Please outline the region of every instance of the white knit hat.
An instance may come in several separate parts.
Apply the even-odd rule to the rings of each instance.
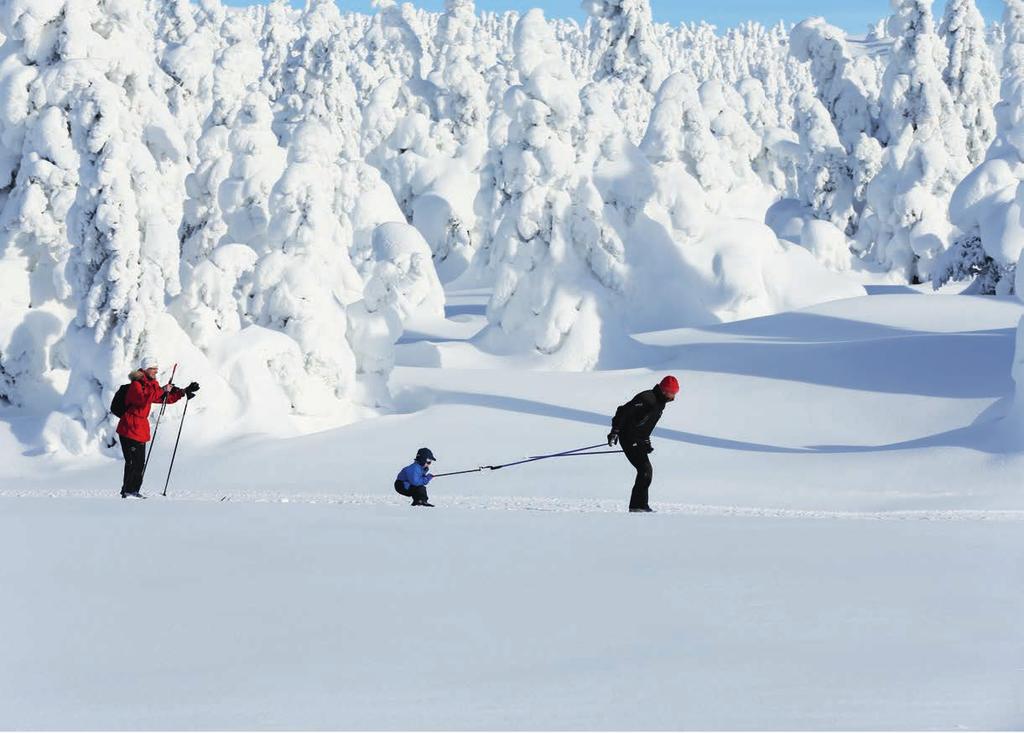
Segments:
[[[144,370],[152,367],[158,367],[159,363],[155,356],[151,355],[147,355],[142,359],[141,366]]]

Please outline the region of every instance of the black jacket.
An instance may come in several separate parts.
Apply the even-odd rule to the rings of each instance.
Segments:
[[[621,441],[627,445],[636,442],[649,440],[651,434],[661,417],[667,401],[660,388],[655,388],[639,393],[628,402],[618,407],[612,421],[612,428],[619,432]]]

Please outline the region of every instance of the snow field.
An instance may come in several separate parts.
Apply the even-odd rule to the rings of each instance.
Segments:
[[[0,517],[0,580],[12,592],[0,609],[5,636],[0,695],[5,723],[16,728],[293,728],[392,729],[967,728],[1014,729],[1024,717],[1020,660],[1024,644],[1020,574],[1023,546],[1018,522],[877,522],[746,517],[651,516],[330,506],[102,500],[2,499]]]
[[[340,12],[334,0],[233,9],[214,1],[8,0],[0,11],[0,643],[0,728],[161,728],[568,729],[589,728],[1018,728],[1022,727],[1024,387],[1024,223],[1024,0],[1007,0],[1004,21],[986,30],[973,0],[949,0],[939,24],[927,0],[892,0],[892,15],[857,41],[819,17],[789,28],[654,25],[648,0],[591,1],[586,26],[527,14],[476,13],[473,0],[448,0],[441,15],[382,0],[372,17]],[[410,510],[391,488],[395,473],[425,444],[439,456],[436,471],[466,469],[602,442],[615,407],[672,372],[684,386],[654,435],[653,517],[624,514],[633,472],[621,455],[563,458],[432,483],[433,510]],[[167,409],[141,503],[116,500],[122,467],[106,405],[144,352],[204,384],[184,431],[168,500],[159,497],[183,404]]]
[[[667,409],[655,437],[653,502],[666,504],[821,512],[1020,511],[1020,432],[1014,427],[1011,406],[1014,384],[1004,366],[1012,361],[1022,305],[1011,299],[891,294],[841,301],[796,312],[713,327],[642,334],[628,369],[578,374],[534,370],[512,360],[488,361],[468,339],[480,321],[480,302],[471,295],[454,297],[453,321],[420,323],[415,341],[397,346],[397,355],[432,353],[436,366],[399,366],[393,373],[394,414],[311,433],[260,434],[243,421],[217,433],[202,432],[202,422],[186,424],[170,492],[196,498],[378,497],[398,501],[391,488],[396,472],[425,444],[439,457],[438,472],[472,468],[603,442],[615,407],[670,372],[678,375],[684,388],[680,399]],[[519,497],[548,500],[625,502],[634,472],[620,455],[550,460],[503,470],[437,480],[431,494],[443,504],[446,497]],[[5,437],[0,479],[6,492],[22,494],[82,491],[84,495],[112,495],[119,485],[121,462],[101,457],[72,461],[18,451],[19,442]],[[181,410],[172,405],[161,429],[147,485],[152,492],[162,487]],[[39,426],[28,419],[3,424],[4,429],[26,436]]]

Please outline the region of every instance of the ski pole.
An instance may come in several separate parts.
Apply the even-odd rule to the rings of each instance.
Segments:
[[[172,456],[164,489],[162,493],[162,496],[166,497],[170,478],[179,443],[185,417],[191,399],[186,398],[186,404],[183,411]]]
[[[149,448],[147,452],[143,470],[143,480],[153,448],[154,447],[161,419],[166,409],[168,392],[165,392],[161,399],[162,404],[153,433]],[[176,362],[172,369],[172,374],[168,384],[173,384],[173,380],[176,372],[177,364]]]

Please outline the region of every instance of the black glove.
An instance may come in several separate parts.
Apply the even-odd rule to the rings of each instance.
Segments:
[[[193,381],[184,389],[185,397],[190,400],[194,397],[196,392],[200,389],[200,385],[197,382]]]
[[[649,439],[642,441],[641,446],[645,448],[645,449],[648,454],[653,453],[654,449]]]
[[[619,441],[619,435],[618,430],[614,429],[607,435],[608,446],[611,447],[617,445]]]

